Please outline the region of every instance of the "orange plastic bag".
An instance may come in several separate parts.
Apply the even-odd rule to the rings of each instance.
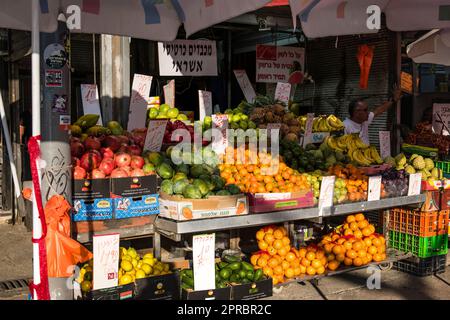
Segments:
[[[71,207],[64,197],[60,195],[54,195],[47,203],[44,210],[46,219],[47,227],[46,243],[48,272],[48,277],[69,277],[73,275],[74,265],[85,262],[92,258],[93,254],[78,242],[70,238],[70,220],[69,211]]]
[[[357,56],[359,64],[360,70],[360,80],[359,87],[362,89],[367,89],[368,87],[368,80],[372,62],[373,58],[373,56],[374,46],[369,46],[365,44],[364,45],[360,45],[358,48],[358,52]]]

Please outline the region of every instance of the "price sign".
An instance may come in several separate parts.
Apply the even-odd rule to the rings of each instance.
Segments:
[[[407,93],[412,94],[413,90],[413,82],[412,75],[408,73],[402,71],[401,74],[401,90],[406,92]]]
[[[129,117],[128,121],[127,130],[131,132],[134,129],[141,128],[145,128],[147,109],[147,102],[149,99],[149,95],[152,82],[152,77],[147,75],[135,74],[133,78],[131,98],[130,97]]]
[[[247,101],[248,102],[252,103],[256,96],[254,89],[251,84],[247,74],[245,70],[233,70],[239,85]]]
[[[212,115],[212,127],[217,129],[220,130],[221,134],[221,139],[219,139],[219,141],[214,140],[212,144],[212,150],[218,154],[224,154],[228,143],[227,137],[226,135],[226,131],[228,127],[228,117],[225,113],[225,115],[219,115]]]
[[[275,100],[278,100],[284,102],[288,107],[288,104],[290,96],[291,88],[291,84],[289,83],[284,83],[278,82],[276,87],[275,94]]]
[[[211,116],[212,112],[212,93],[209,91],[204,91],[200,90],[198,91],[199,97],[199,111],[200,121],[204,121],[205,116]]]
[[[419,173],[414,173],[416,174],[411,174],[409,175],[409,179],[408,196],[419,195],[421,191],[421,180],[422,182],[421,175],[423,174]]]
[[[99,97],[98,92],[97,85],[93,84],[82,84],[80,85],[82,100],[83,110],[84,114],[95,114],[100,116],[97,125],[103,125],[102,120],[99,101]]]
[[[120,234],[101,235],[93,235],[93,254],[94,258],[93,275],[93,289],[95,290],[113,287],[118,285],[119,250]]]
[[[380,155],[382,159],[384,159],[391,156],[390,134],[390,131],[379,131],[380,151]]]
[[[368,201],[373,201],[380,200],[381,188],[381,183],[382,177],[380,176],[375,176],[373,177],[369,177],[368,190]]]
[[[450,104],[436,103],[434,103],[433,106],[432,129],[434,133],[446,136],[450,135]]]
[[[306,124],[305,125],[305,132],[303,142],[303,147],[305,147],[312,139],[312,130],[314,118],[314,113],[308,113],[307,116]]]
[[[144,145],[144,151],[148,150],[158,152],[161,150],[163,140],[168,120],[166,118],[162,120],[150,120],[149,123],[146,137]]]
[[[215,234],[205,234],[203,235],[199,235],[193,236],[193,258],[194,280],[194,291],[203,290],[208,290],[215,289]]]
[[[170,80],[168,84],[163,87],[165,99],[165,104],[168,104],[171,108],[175,107],[175,80]]]
[[[326,176],[322,178],[320,191],[319,202],[319,216],[323,216],[323,208],[330,207],[333,205],[334,190],[335,180],[335,176]]]

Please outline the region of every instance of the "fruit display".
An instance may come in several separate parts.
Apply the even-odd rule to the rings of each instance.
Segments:
[[[421,122],[416,125],[415,130],[406,137],[406,143],[420,146],[437,148],[440,155],[447,155],[450,149],[450,136],[447,136],[432,132],[432,124],[428,122]]]
[[[189,142],[193,141],[194,137],[194,127],[193,125],[189,125],[184,122],[180,120],[176,120],[174,121],[168,121],[166,127],[163,139],[163,143],[167,144],[185,142]],[[179,130],[177,129],[186,130],[189,132],[189,141],[184,141],[184,137],[182,136],[177,137],[179,138],[172,138],[174,131]]]
[[[385,171],[381,173],[382,179],[382,191],[380,195],[381,198],[390,197],[397,197],[406,196],[408,193],[408,186],[409,180],[405,170],[397,170],[394,168]]]
[[[146,170],[144,167],[145,162],[143,157],[141,156],[147,130],[145,128],[141,129],[135,129],[130,133],[123,130],[119,123],[112,121],[108,122],[107,127],[102,127],[95,124],[98,119],[98,115],[86,115],[81,117],[71,126],[71,131],[75,128],[70,139],[70,144],[74,179],[93,179],[131,177],[136,177],[154,174],[154,170]],[[77,131],[77,126],[82,131]]]
[[[150,119],[174,119],[182,121],[187,121],[188,117],[184,114],[179,112],[180,111],[176,108],[172,108],[168,105],[167,104],[163,104],[158,107],[159,106],[152,106],[148,111],[148,115]]]
[[[344,125],[342,121],[334,115],[322,115],[313,119],[313,123],[312,132],[330,132],[341,131],[344,129]],[[301,129],[304,131],[306,126],[307,116],[303,115],[298,118],[299,120]]]
[[[229,109],[225,110],[225,114],[229,115],[228,116],[229,127],[232,129],[241,129],[245,130],[250,129],[256,129],[257,127],[255,123],[249,119],[249,116],[243,113],[243,110],[239,107],[238,107],[234,109]],[[206,119],[205,117],[206,123],[208,123]]]
[[[420,173],[422,174],[422,180],[428,180],[432,182],[443,178],[443,173],[441,169],[435,167],[434,161],[430,158],[425,158],[422,156],[415,154],[411,155],[409,159],[402,153],[401,153],[395,157],[396,165],[397,170],[405,170],[405,172],[409,174]]]
[[[215,264],[215,288],[224,288],[231,285],[236,285],[256,282],[267,278],[263,273],[263,269],[256,268],[250,263],[243,261],[238,257],[232,256],[225,256],[222,261]],[[192,269],[183,269],[180,273],[181,286],[183,289],[190,290],[194,290],[194,277]]]
[[[347,199],[352,202],[359,201],[363,201],[367,200],[368,178],[362,170],[350,164],[349,164],[344,167],[339,165],[334,166],[329,168],[328,173],[332,175],[336,176],[335,189],[335,198],[339,204],[341,203],[347,200]]]
[[[306,176],[287,166],[283,161],[278,161],[278,172],[272,172],[276,167],[276,163],[269,153],[261,152],[255,154],[249,150],[243,150],[245,158],[241,161],[245,164],[238,164],[238,149],[227,148],[227,153],[231,153],[235,156],[233,164],[228,164],[224,163],[219,165],[220,175],[225,181],[227,185],[236,185],[242,192],[251,193],[265,193],[294,192],[300,191],[311,188]]]
[[[348,155],[351,161],[355,162],[358,166],[369,166],[373,164],[382,164],[383,162],[378,152],[374,146],[369,146],[364,143],[361,139],[358,134],[348,134],[338,137],[330,136],[326,138],[324,142],[333,150],[342,152]]]

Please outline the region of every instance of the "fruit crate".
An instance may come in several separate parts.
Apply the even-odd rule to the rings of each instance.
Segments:
[[[447,255],[439,255],[427,258],[421,258],[413,257],[403,260],[398,261],[393,264],[395,270],[401,271],[410,274],[421,277],[428,276],[436,274],[444,273],[446,269],[447,259]]]
[[[395,208],[390,210],[389,217],[389,230],[408,234],[421,237],[429,237],[447,234],[448,232],[449,214],[448,210],[424,212],[419,210],[415,210],[404,208]]]
[[[450,161],[436,161],[435,163],[435,167],[441,169],[445,178],[450,178]]]
[[[398,232],[396,231],[389,231],[389,244],[390,248],[398,249],[403,252],[410,252],[420,258],[426,258],[438,255],[447,254],[448,250],[448,234],[441,235],[430,237],[421,237]]]

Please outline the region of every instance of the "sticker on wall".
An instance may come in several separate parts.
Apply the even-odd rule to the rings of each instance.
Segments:
[[[67,95],[59,95],[55,94],[53,100],[52,108],[52,112],[59,113],[67,113]]]
[[[62,70],[58,70],[48,69],[46,70],[45,71],[45,87],[56,87],[60,88],[63,87],[63,75]]]
[[[54,69],[59,69],[63,68],[66,64],[67,60],[67,54],[64,48],[61,44],[55,43],[48,45],[44,51],[44,60],[47,67]]]
[[[60,130],[67,131],[68,131],[70,127],[71,117],[70,115],[60,115],[60,125],[59,123]]]

